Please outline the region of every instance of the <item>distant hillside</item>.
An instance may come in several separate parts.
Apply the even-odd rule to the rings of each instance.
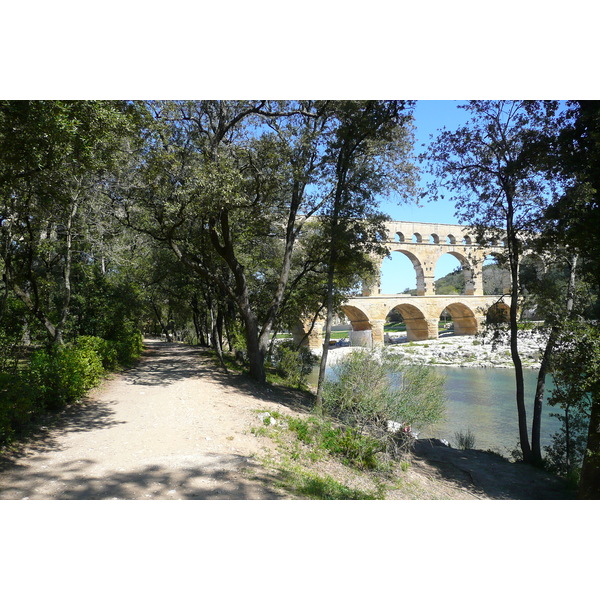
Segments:
[[[495,295],[503,294],[504,289],[509,288],[510,282],[509,273],[495,264],[483,266],[483,282],[484,294]],[[465,285],[464,275],[460,267],[445,276],[435,281],[435,286],[436,294],[445,295],[459,295],[464,293]],[[416,295],[416,289],[407,289],[403,293]]]

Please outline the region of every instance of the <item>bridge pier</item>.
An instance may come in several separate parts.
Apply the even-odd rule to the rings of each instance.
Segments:
[[[384,331],[385,319],[371,319],[372,330],[372,347],[380,347],[384,345]]]
[[[312,320],[308,320],[297,324],[291,331],[294,343],[306,346],[312,351],[321,349],[323,345],[322,333],[325,321],[317,320],[310,334],[306,337],[306,332],[310,327]]]
[[[439,319],[435,318],[431,318],[427,319],[423,318],[405,318],[407,334],[407,339],[410,341],[418,341],[430,339],[437,339],[438,335],[438,331]]]

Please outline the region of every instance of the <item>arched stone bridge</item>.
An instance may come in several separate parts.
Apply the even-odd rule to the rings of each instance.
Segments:
[[[416,272],[417,286],[417,296],[404,294],[384,295],[380,294],[380,278],[372,288],[364,287],[361,296],[351,298],[340,308],[351,322],[353,343],[364,345],[382,345],[384,341],[384,325],[389,311],[396,309],[400,312],[406,324],[408,340],[437,339],[440,316],[445,309],[453,319],[455,335],[474,335],[479,329],[492,305],[504,313],[508,313],[511,297],[483,295],[483,265],[486,257],[503,254],[504,250],[503,232],[491,237],[482,244],[476,244],[468,229],[458,225],[396,221],[389,221],[387,225],[389,252],[400,252],[410,259]],[[435,295],[434,282],[435,265],[443,254],[451,254],[460,261],[465,278],[465,295]],[[308,340],[309,347],[316,349],[322,345],[321,335],[323,322],[318,320]],[[297,340],[310,327],[310,319],[294,333]],[[381,271],[382,257],[379,266]]]
[[[458,225],[397,221],[391,221],[386,224],[388,241],[387,246],[390,252],[400,252],[409,258],[416,272],[417,286],[417,296],[435,295],[434,284],[434,275],[436,263],[442,255],[449,254],[457,258],[461,265],[465,279],[465,295],[483,295],[483,263],[487,257],[504,254],[504,246],[503,231],[488,238],[484,244],[476,244],[469,229]],[[380,287],[379,282],[374,289],[363,288],[363,296],[379,295]],[[383,258],[379,258],[379,272],[381,272]]]

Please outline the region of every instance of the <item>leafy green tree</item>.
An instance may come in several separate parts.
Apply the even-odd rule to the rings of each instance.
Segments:
[[[600,411],[596,408],[600,402],[600,336],[597,326],[579,321],[571,321],[568,328],[562,330],[557,342],[552,362],[556,385],[556,390],[553,395],[552,402],[585,415],[589,421],[587,440],[583,457],[579,487],[579,498],[584,499],[600,499],[600,455],[597,450],[600,446]]]
[[[143,160],[132,171],[126,184],[114,196],[128,223],[167,245],[190,271],[209,282],[212,288],[235,304],[244,329],[251,376],[264,382],[264,359],[289,276],[293,246],[300,227],[299,212],[301,207],[311,212],[306,187],[311,181],[317,145],[319,117],[312,103],[224,102],[203,102],[155,103],[142,107],[148,113],[148,140]]]
[[[409,157],[412,148],[410,103],[399,101],[344,101],[333,104],[334,117],[331,127],[331,136],[326,155],[325,172],[328,188],[326,208],[320,214],[328,241],[326,313],[325,335],[319,373],[316,408],[321,409],[323,389],[333,316],[338,308],[334,303],[335,275],[339,271],[368,254],[386,254],[383,246],[384,234],[382,226],[385,216],[377,210],[377,196],[397,194],[398,198],[410,197],[414,189],[414,167]]]
[[[45,330],[48,344],[62,345],[65,327],[69,318],[73,293],[73,270],[77,261],[85,261],[78,247],[89,219],[90,211],[97,199],[104,175],[118,159],[118,151],[126,126],[126,105],[119,102],[73,101],[3,101],[0,106],[0,213],[3,277],[7,286]]]
[[[296,287],[311,267],[304,267],[295,258],[298,238],[312,216],[317,214],[327,201],[331,190],[332,152],[338,139],[339,125],[332,126],[341,107],[338,103],[309,101],[295,102],[209,102],[155,103],[141,108],[148,111],[148,139],[143,161],[133,166],[114,197],[123,219],[131,226],[168,246],[188,269],[207,281],[235,305],[244,330],[251,376],[264,382],[264,361],[273,330],[282,319],[285,307],[291,308],[291,296],[286,294],[291,280]],[[364,159],[363,179],[369,165],[380,175],[380,187],[384,188],[384,179],[373,160]],[[389,169],[386,183],[393,179]],[[393,143],[388,139],[387,152]]]
[[[551,179],[544,177],[539,140],[556,135],[560,122],[558,118],[559,107],[557,102],[523,101],[473,101],[464,107],[471,113],[470,122],[454,131],[442,131],[430,148],[433,174],[438,178],[432,189],[435,196],[439,194],[437,186],[441,185],[453,192],[459,217],[472,227],[480,240],[485,240],[490,231],[506,231],[506,258],[511,280],[510,330],[510,350],[515,370],[516,398],[520,444],[525,462],[540,462],[541,450],[537,428],[530,445],[526,413],[523,368],[517,345],[518,319],[520,293],[519,270],[528,238],[539,229],[539,222],[552,197],[553,188]]]
[[[600,499],[600,400],[597,387],[598,346],[597,341],[597,321],[600,316],[600,309],[597,298],[600,287],[600,198],[600,101],[575,101],[569,103],[569,118],[558,135],[549,139],[546,145],[549,165],[548,172],[563,182],[564,191],[546,211],[546,234],[555,244],[565,246],[578,255],[581,278],[589,287],[579,296],[590,301],[586,309],[577,311],[580,320],[568,325],[559,341],[554,373],[557,385],[569,390],[560,397],[560,405],[582,411],[589,403],[589,427],[579,486],[579,497]]]

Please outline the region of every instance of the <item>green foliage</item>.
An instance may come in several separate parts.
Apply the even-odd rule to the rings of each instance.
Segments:
[[[10,443],[16,435],[22,433],[33,420],[40,410],[40,406],[36,399],[34,391],[25,378],[17,374],[0,373],[0,446]]]
[[[329,420],[312,417],[308,419],[296,418],[288,418],[288,429],[296,434],[298,440],[307,445],[312,445],[334,456],[340,457],[351,466],[367,470],[382,469],[384,464],[380,457],[386,450],[385,444],[379,439],[364,434],[354,427],[344,426],[340,427],[336,426]]]
[[[303,346],[298,349],[292,340],[279,342],[275,346],[273,351],[272,360],[276,364],[277,373],[290,385],[300,388],[305,385],[307,377],[312,371],[319,359],[308,348]]]
[[[46,409],[53,410],[59,409],[69,403],[82,398],[88,390],[98,384],[103,373],[102,361],[97,353],[89,347],[80,348],[74,347],[58,347],[51,350],[39,350],[32,355],[29,370],[30,379],[36,390],[36,394]]]
[[[351,427],[345,427],[337,428],[332,426],[326,421],[327,425],[321,431],[321,441],[320,446],[333,455],[340,455],[351,464],[360,468],[372,470],[383,466],[382,462],[379,460],[379,456],[386,451],[386,445],[381,440],[362,433],[358,429]]]
[[[547,449],[550,468],[577,480],[581,466],[580,487],[580,496],[584,492],[584,497],[597,498],[600,490],[600,427],[596,424],[600,423],[600,333],[596,325],[579,321],[570,321],[559,334],[551,362],[551,367],[555,388],[549,400],[549,405],[561,407],[564,415],[558,416],[562,422],[561,430],[553,438],[553,444]]]
[[[423,427],[440,421],[444,415],[443,377],[429,367],[421,365],[405,365],[402,358],[392,352],[386,350],[379,352],[356,351],[349,353],[345,358],[333,367],[333,377],[326,382],[324,390],[324,408],[330,414],[353,426],[386,429],[388,421],[399,422],[405,426]]]
[[[93,351],[99,356],[104,370],[109,371],[114,370],[118,365],[118,355],[116,343],[96,336],[79,336],[74,343],[76,347],[86,351]]]
[[[369,500],[382,499],[383,495],[381,490],[377,489],[372,493],[350,488],[340,483],[328,475],[322,476],[309,473],[301,469],[296,468],[294,469],[281,469],[282,482],[280,485],[286,489],[306,498],[320,500]]]
[[[20,303],[11,295],[7,295],[4,299],[0,300],[0,372],[15,372],[17,368],[19,356],[18,350],[23,338],[26,326],[25,314],[26,312],[24,306]]]
[[[116,350],[118,362],[121,365],[126,366],[130,365],[141,356],[143,349],[143,337],[140,331],[131,324],[126,324],[116,337],[114,344]]]
[[[456,432],[454,436],[455,441],[457,448],[463,450],[467,450],[474,449],[476,441],[474,433],[469,429],[465,432]]]
[[[558,418],[561,423],[561,429],[552,435],[552,443],[545,447],[545,466],[550,472],[566,478],[576,486],[579,480],[587,443],[589,423],[589,405],[582,407],[577,405],[571,406],[565,405],[563,413],[551,413],[551,416]]]

